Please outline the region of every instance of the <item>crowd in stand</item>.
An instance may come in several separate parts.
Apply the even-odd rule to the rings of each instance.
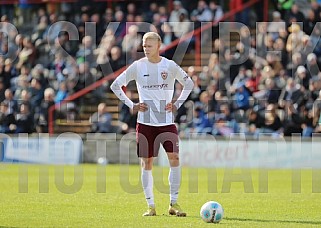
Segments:
[[[85,1],[58,4],[52,12],[42,4],[34,5],[1,6],[1,22],[9,22],[14,25],[18,24],[18,34],[6,23],[1,23],[1,29],[7,29],[8,33],[0,33],[0,133],[17,133],[48,132],[48,107],[58,104],[67,97],[91,84],[101,78],[142,57],[141,39],[143,32],[156,31],[161,35],[164,48],[177,38],[206,22],[218,20],[223,14],[223,8],[215,1],[198,0],[197,5],[190,6],[187,1],[174,1],[171,12],[166,1],[148,2],[146,10],[140,3],[123,2],[110,8],[104,3]],[[187,74],[193,79],[195,86],[187,102],[178,111],[176,119],[181,136],[187,137],[192,133],[228,136],[232,133],[244,133],[250,136],[257,137],[262,133],[278,137],[299,133],[307,137],[320,130],[318,126],[321,105],[319,105],[321,84],[321,76],[319,69],[321,50],[319,39],[321,28],[317,23],[321,16],[321,6],[316,2],[307,3],[303,13],[294,1],[287,1],[292,3],[285,9],[282,4],[276,5],[270,22],[259,22],[257,35],[248,28],[251,11],[234,19],[246,24],[240,28],[240,40],[234,47],[228,46],[222,38],[217,35],[217,30],[213,29],[214,47],[207,64],[199,72],[194,66],[188,67]],[[75,119],[83,101],[78,99],[59,107],[54,118]],[[135,115],[125,105],[120,110],[120,120],[126,124],[123,132],[131,131],[135,126]],[[105,84],[92,92],[93,99],[103,101],[107,99],[105,95],[109,84]],[[163,54],[167,57],[175,59],[174,50],[170,49]],[[175,97],[179,94],[181,87],[179,83],[175,85]],[[99,111],[95,117],[95,123],[99,122]],[[20,10],[21,14],[16,15],[20,7],[29,10]],[[23,28],[35,24],[30,30]],[[100,103],[100,109],[105,110],[105,106]],[[192,45],[187,49],[193,52]],[[85,22],[95,22],[91,25]]]
[[[188,73],[194,81],[195,85],[191,98],[192,103],[185,110],[180,113],[176,119],[179,123],[181,135],[188,136],[191,132],[196,133],[229,136],[233,134],[243,133],[251,137],[258,138],[262,134],[277,137],[290,136],[294,134],[300,134],[304,137],[311,137],[313,133],[320,133],[319,127],[321,92],[321,75],[319,69],[320,64],[321,44],[319,40],[321,32],[321,28],[319,24],[321,13],[321,6],[313,0],[305,14],[301,12],[297,4],[293,1],[291,7],[281,15],[279,11],[273,11],[271,22],[262,22],[257,24],[258,33],[252,34],[247,26],[240,26],[240,39],[234,47],[226,47],[225,38],[218,37],[215,41],[215,50],[209,60],[208,65],[203,67],[201,73],[196,72],[194,67],[188,68]]]

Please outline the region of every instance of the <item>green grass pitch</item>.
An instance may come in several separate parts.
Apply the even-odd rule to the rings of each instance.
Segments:
[[[198,169],[184,167],[179,202],[188,214],[187,218],[168,216],[167,211],[169,199],[167,178],[168,168],[154,166],[154,188],[157,216],[153,217],[141,217],[142,213],[146,210],[146,205],[139,180],[140,170],[138,165],[113,165],[101,166],[91,165],[69,166],[47,166],[18,164],[0,164],[0,226],[7,227],[210,227],[214,226],[227,227],[314,227],[321,226],[321,170],[268,170],[246,169]],[[221,203],[225,211],[224,219],[218,224],[207,224],[202,221],[199,215],[200,206],[210,200],[215,200]]]

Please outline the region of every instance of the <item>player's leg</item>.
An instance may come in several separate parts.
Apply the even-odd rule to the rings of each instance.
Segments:
[[[136,138],[137,142],[137,154],[140,159],[141,165],[141,177],[142,185],[146,201],[148,205],[148,210],[142,216],[152,216],[156,215],[154,198],[153,189],[153,177],[152,173],[153,161],[153,154],[154,146],[153,144],[154,140],[152,127],[147,125],[137,124],[137,134]]]
[[[168,179],[170,188],[170,203],[173,204],[177,203],[179,190],[180,186],[181,178],[181,172],[179,164],[179,154],[176,152],[167,152],[167,156],[169,161],[170,167]]]
[[[141,179],[144,193],[148,206],[148,210],[142,215],[145,216],[152,216],[156,215],[155,205],[154,201],[153,186],[153,178],[152,171],[153,161],[153,157],[149,157],[151,158],[141,158],[141,168],[142,166],[141,173]]]
[[[167,154],[168,160],[169,160],[170,168],[168,179],[170,188],[170,199],[169,214],[173,215],[182,216],[186,216],[186,214],[180,207],[177,202],[178,201],[178,197],[181,179],[181,171],[179,159],[179,146],[177,129],[175,125],[171,125],[164,127],[163,132],[159,136],[159,137]]]
[[[170,215],[174,215],[184,217],[186,216],[186,212],[183,211],[177,202],[178,201],[178,197],[181,179],[181,170],[179,160],[179,154],[176,152],[167,152],[168,160],[169,160],[170,168],[168,179],[170,188],[170,203],[169,210],[168,210]]]

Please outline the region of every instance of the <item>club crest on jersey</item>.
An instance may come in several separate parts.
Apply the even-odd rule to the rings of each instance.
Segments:
[[[166,79],[168,75],[168,73],[164,71],[162,73],[161,71],[161,76],[163,80],[167,80]]]

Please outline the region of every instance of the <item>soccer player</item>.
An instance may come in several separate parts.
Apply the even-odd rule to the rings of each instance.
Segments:
[[[112,83],[111,88],[115,95],[130,108],[138,112],[136,131],[137,149],[137,154],[140,159],[142,168],[141,177],[142,184],[145,196],[148,206],[148,210],[142,216],[155,216],[156,214],[153,190],[153,178],[152,174],[153,158],[158,156],[158,151],[161,143],[166,151],[170,166],[169,177],[168,177],[170,188],[170,203],[168,211],[170,215],[183,216],[187,215],[180,207],[177,202],[181,178],[181,173],[179,161],[179,157],[178,136],[177,129],[173,121],[175,112],[188,97],[193,87],[193,82],[182,69],[175,62],[159,55],[161,43],[161,38],[156,32],[146,32],[143,37],[143,48],[145,57],[138,60],[133,63]],[[139,97],[139,103],[134,104],[126,95],[122,89],[122,86],[126,86],[132,80],[136,81]],[[173,98],[175,79],[185,87],[178,98],[175,102]]]

